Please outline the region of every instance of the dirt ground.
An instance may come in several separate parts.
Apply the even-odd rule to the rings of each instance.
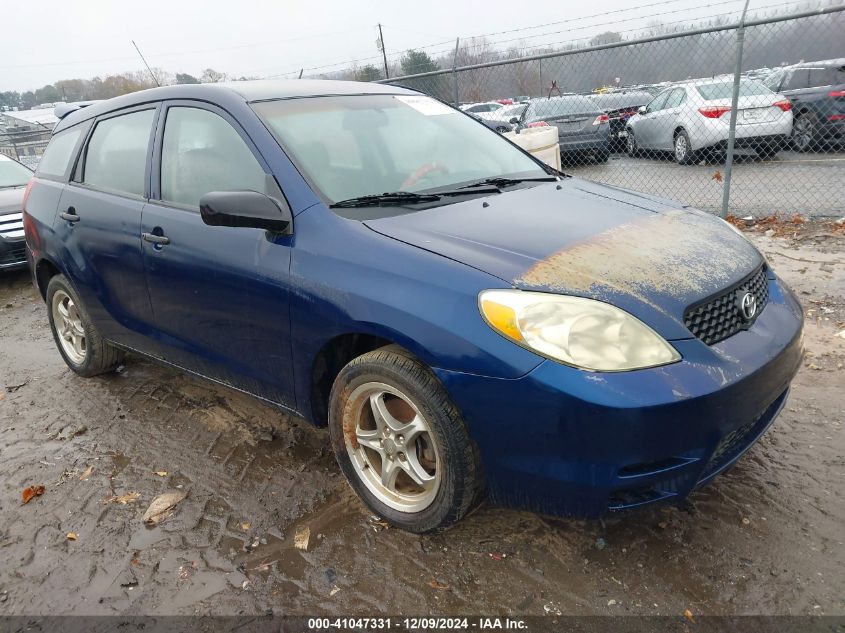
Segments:
[[[346,486],[331,456],[327,434],[240,394],[134,357],[116,374],[88,380],[74,376],[61,361],[48,330],[46,310],[25,273],[0,276],[0,613],[8,614],[315,614],[404,615],[683,614],[845,614],[845,434],[845,237],[825,224],[765,226],[750,233],[779,273],[795,288],[805,307],[807,357],[784,412],[767,435],[730,471],[677,507],[652,508],[595,522],[546,517],[484,505],[450,532],[422,537],[387,528],[366,512]],[[187,493],[171,517],[151,529],[140,520],[153,498],[168,489]],[[308,552],[293,546],[298,529],[310,528]],[[22,489],[43,484],[44,493],[23,505]]]

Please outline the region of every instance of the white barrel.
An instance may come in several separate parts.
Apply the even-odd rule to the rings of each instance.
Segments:
[[[560,170],[561,162],[557,128],[552,126],[540,126],[522,129],[518,135],[515,131],[502,134],[513,142],[553,168]]]

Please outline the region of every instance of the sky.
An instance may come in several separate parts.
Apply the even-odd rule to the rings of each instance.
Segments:
[[[382,64],[376,45],[378,23],[382,23],[388,57],[398,59],[406,49],[423,47],[430,55],[453,49],[455,38],[486,35],[489,42],[501,50],[518,43],[528,47],[584,39],[608,30],[632,33],[652,23],[698,22],[713,15],[738,16],[743,0],[619,0],[605,0],[589,3],[582,0],[533,0],[529,4],[508,0],[426,0],[417,2],[378,0],[364,3],[347,0],[140,0],[39,0],[32,2],[6,0],[0,4],[4,18],[0,48],[0,91],[34,89],[60,79],[83,78],[144,69],[131,41],[135,41],[151,65],[172,72],[184,72],[199,76],[206,67],[237,76],[296,77],[301,67],[308,76],[339,69],[352,64]],[[751,0],[751,7],[783,9],[800,8],[798,3],[781,0]]]

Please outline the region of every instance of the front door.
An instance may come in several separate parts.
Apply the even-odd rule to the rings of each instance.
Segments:
[[[210,191],[249,190],[264,192],[268,184],[268,168],[244,132],[226,113],[211,106],[189,102],[166,103],[156,142],[156,159],[153,179],[155,196],[144,209],[141,230],[146,277],[155,317],[157,354],[168,361],[283,405],[294,406],[288,306],[289,292],[290,237],[276,235],[260,229],[207,226],[199,214],[199,199]]]

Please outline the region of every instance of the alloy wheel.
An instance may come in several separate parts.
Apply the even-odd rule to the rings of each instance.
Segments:
[[[372,493],[382,502],[393,509],[404,512],[420,512],[433,502],[441,483],[442,471],[439,451],[428,422],[408,397],[395,387],[376,382],[368,382],[355,389],[349,397],[343,424],[344,441],[355,473]]]
[[[814,132],[812,122],[807,116],[802,116],[794,121],[792,133],[792,141],[796,149],[801,150],[806,150],[811,146]]]
[[[52,311],[53,321],[60,345],[68,358],[76,365],[81,365],[85,360],[87,352],[87,344],[84,329],[79,311],[72,298],[64,290],[58,290],[53,294],[52,303]]]
[[[675,139],[675,156],[678,163],[682,163],[686,158],[688,150],[688,146],[685,134],[679,133]]]

